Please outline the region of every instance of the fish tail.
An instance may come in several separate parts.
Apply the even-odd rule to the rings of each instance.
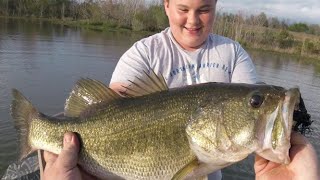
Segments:
[[[32,121],[34,117],[39,116],[38,112],[33,106],[17,89],[13,89],[12,92],[13,98],[11,106],[11,115],[13,119],[15,127],[18,130],[19,147],[20,152],[19,157],[20,161],[21,160],[26,157],[31,153],[35,151],[35,150],[31,145],[29,140],[29,136],[30,126]]]

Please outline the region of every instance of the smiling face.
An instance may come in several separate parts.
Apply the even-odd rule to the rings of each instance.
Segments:
[[[212,29],[214,20],[216,4],[216,0],[165,0],[164,4],[166,13],[168,17],[172,34],[175,39],[179,44],[183,48],[188,51],[192,51],[198,49],[202,45],[203,45]]]

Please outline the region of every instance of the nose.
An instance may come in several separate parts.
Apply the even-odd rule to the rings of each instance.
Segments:
[[[188,18],[187,23],[189,26],[193,26],[198,25],[199,21],[200,21],[198,13],[194,11],[190,11],[188,15]]]

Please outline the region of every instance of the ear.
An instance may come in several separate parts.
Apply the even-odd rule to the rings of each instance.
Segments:
[[[164,0],[164,7],[167,17],[169,14],[169,0]]]

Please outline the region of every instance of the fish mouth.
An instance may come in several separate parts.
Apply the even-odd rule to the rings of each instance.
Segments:
[[[266,131],[265,131],[263,143],[261,151],[257,152],[259,155],[273,162],[286,164],[290,163],[289,151],[290,147],[290,140],[291,134],[293,127],[293,114],[295,109],[300,102],[300,93],[298,88],[291,88],[285,92],[285,95],[283,101],[279,102],[278,106],[271,114],[266,117],[267,118]]]
[[[278,158],[280,159],[282,163],[288,164],[290,163],[289,150],[291,146],[290,144],[291,134],[293,127],[293,118],[294,110],[299,106],[300,100],[300,93],[298,88],[291,88],[285,93],[285,97],[282,108],[282,117],[284,128],[283,127],[284,132],[283,136],[279,145],[280,146],[277,151],[278,151],[281,156],[282,153],[282,158]]]
[[[293,125],[293,117],[294,111],[297,107],[298,108],[300,101],[300,93],[298,88],[291,88],[285,93],[285,97],[282,108],[282,117],[284,121],[285,127],[285,129],[289,130],[288,134],[287,135],[290,139],[291,132]]]

